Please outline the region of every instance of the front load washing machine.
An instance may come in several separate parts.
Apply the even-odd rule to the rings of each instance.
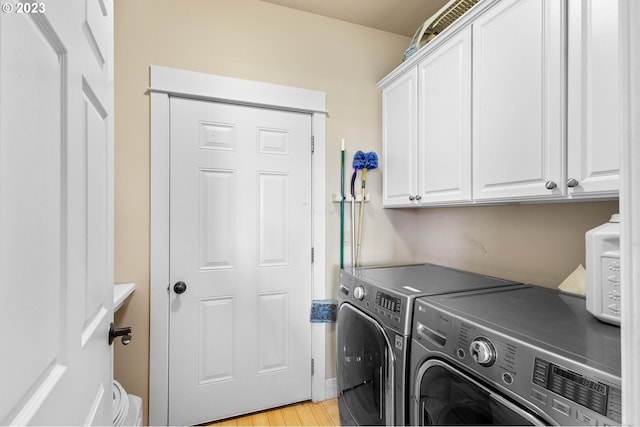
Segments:
[[[419,298],[415,304],[411,363],[411,399],[410,420],[413,425],[489,424],[498,425],[619,425],[621,421],[620,328],[597,321],[587,310],[584,297],[530,285],[522,285],[508,288],[476,291],[460,294]]]
[[[408,348],[411,332],[413,302],[418,296],[443,294],[517,285],[513,282],[429,264],[403,266],[364,268],[342,271],[340,276],[339,305],[337,318],[338,398],[341,425],[403,425],[407,424]]]

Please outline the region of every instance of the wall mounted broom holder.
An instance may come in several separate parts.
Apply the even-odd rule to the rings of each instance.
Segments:
[[[356,203],[361,201],[361,194],[359,193],[355,195],[355,198],[353,197],[349,194],[345,194],[345,196],[344,201],[348,203],[355,199]],[[332,202],[337,203],[341,202],[342,197],[341,194],[337,193],[332,193],[331,198]],[[364,199],[365,203],[371,201],[371,194],[369,193],[365,193],[365,197]]]

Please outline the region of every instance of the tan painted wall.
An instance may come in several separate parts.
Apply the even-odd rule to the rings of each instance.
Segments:
[[[376,83],[398,64],[410,39],[403,37],[296,11],[255,0],[115,0],[115,124],[116,156],[115,277],[117,282],[137,282],[137,291],[116,316],[116,324],[133,326],[134,340],[125,348],[118,342],[115,347],[115,376],[129,392],[143,397],[146,413],[148,401],[149,317],[149,99],[145,92],[148,86],[148,68],[153,64],[323,91],[327,93],[329,116],[327,123],[327,212],[327,297],[336,297],[339,257],[339,204],[330,202],[330,194],[339,192],[340,138],[346,138],[348,170],[355,150],[381,152],[381,105]],[[554,287],[584,259],[584,231],[606,220],[617,208],[616,202],[408,210],[382,210],[380,170],[368,174],[367,186],[374,200],[366,206],[363,242],[363,265],[421,262],[432,262]],[[335,377],[335,327],[328,326],[326,378]]]
[[[618,201],[562,203],[553,204],[492,206],[461,208],[422,209],[418,213],[419,230],[416,247],[416,262],[430,262],[553,288],[558,287],[567,276],[581,264],[585,267],[585,232],[609,220],[611,215],[618,212]]]

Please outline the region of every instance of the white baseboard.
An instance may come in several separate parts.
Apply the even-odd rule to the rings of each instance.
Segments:
[[[336,398],[338,396],[337,387],[337,378],[333,377],[335,378],[330,378],[325,380],[325,398],[328,399]]]

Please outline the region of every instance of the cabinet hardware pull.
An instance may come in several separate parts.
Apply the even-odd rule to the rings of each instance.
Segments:
[[[569,178],[567,182],[567,187],[573,188],[579,185],[579,183],[576,179],[572,178]]]
[[[557,187],[557,184],[555,182],[551,181],[547,181],[545,184],[545,188],[551,190]]]

